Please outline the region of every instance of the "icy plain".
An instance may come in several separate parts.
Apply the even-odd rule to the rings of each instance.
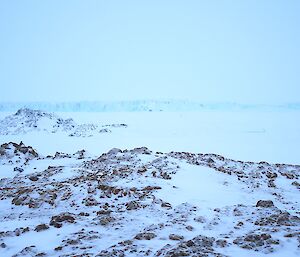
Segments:
[[[0,178],[1,195],[0,202],[0,256],[250,256],[300,256],[300,212],[299,175],[300,111],[227,111],[171,112],[58,113],[51,115],[32,112],[21,112],[9,119],[12,123],[9,131],[2,122],[3,132],[0,136],[1,152],[0,167],[1,171]],[[15,113],[0,113],[1,120],[10,115]],[[34,123],[27,121],[31,119],[34,114]]]

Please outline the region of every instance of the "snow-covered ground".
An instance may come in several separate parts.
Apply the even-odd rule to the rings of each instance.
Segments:
[[[218,111],[196,112],[72,113],[57,113],[53,115],[39,112],[23,111],[15,115],[11,113],[0,113],[1,120],[10,115],[0,126],[0,219],[0,256],[235,256],[300,256],[300,174],[299,155],[300,131],[299,112],[255,112],[251,111],[223,112]]]
[[[299,163],[300,123],[300,111],[277,112],[273,111],[262,112],[244,111],[229,112],[208,111],[206,112],[151,112],[103,113],[57,113],[57,115],[65,119],[72,118],[79,124],[86,123],[93,123],[105,125],[110,124],[127,124],[128,128],[113,128],[110,133],[99,133],[91,137],[66,137],[65,133],[59,132],[55,134],[39,132],[16,135],[0,136],[0,143],[11,141],[21,141],[34,146],[41,152],[45,154],[52,154],[58,151],[73,152],[83,148],[93,154],[98,155],[115,147],[124,149],[145,146],[158,151],[185,151],[221,154],[230,158],[253,161],[267,161],[275,163]],[[10,114],[0,112],[0,119]]]

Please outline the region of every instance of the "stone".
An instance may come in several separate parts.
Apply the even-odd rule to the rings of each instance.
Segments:
[[[253,250],[260,251],[264,253],[269,253],[274,251],[274,245],[279,245],[280,241],[276,239],[272,239],[272,235],[265,233],[255,234],[257,233],[251,233],[237,238],[232,242],[242,248],[247,249]]]
[[[55,227],[58,228],[62,227],[62,223],[65,222],[70,223],[74,223],[75,221],[75,219],[72,214],[71,214],[67,212],[66,213],[62,213],[58,215],[52,217],[50,223],[50,225]]]
[[[129,210],[135,210],[139,208],[140,208],[140,204],[136,201],[132,201],[127,203],[126,204],[126,209]]]
[[[169,237],[170,241],[171,240],[179,241],[184,239],[184,237],[176,234],[170,234]]]
[[[228,242],[224,239],[219,239],[217,240],[216,241],[216,245],[219,247],[223,248],[227,246],[228,244]]]
[[[199,217],[195,217],[194,220],[195,221],[199,223],[205,223],[206,221],[205,217],[201,216],[197,216]]]
[[[39,224],[41,225],[37,225],[34,231],[38,232],[49,229],[49,226],[45,224]]]
[[[156,237],[157,235],[151,232],[144,232],[142,233],[138,233],[135,237],[135,239],[140,240],[150,240]]]
[[[121,150],[117,148],[114,148],[110,150],[110,152],[109,150],[107,154],[110,155],[114,155],[114,156],[118,154],[118,153],[122,153],[122,150]]]
[[[105,226],[114,221],[115,221],[115,218],[111,216],[104,216],[104,217],[100,219],[100,224],[103,226]]]
[[[275,206],[274,205],[273,201],[269,200],[259,200],[256,205],[256,207],[270,208]]]
[[[23,172],[25,170],[22,168],[16,167],[15,166],[14,171],[19,172]]]
[[[38,176],[30,176],[29,179],[30,180],[34,182],[39,180]]]
[[[161,207],[168,209],[172,209],[172,205],[170,203],[166,202],[162,202]]]

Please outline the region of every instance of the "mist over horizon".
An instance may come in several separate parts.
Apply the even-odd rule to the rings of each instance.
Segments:
[[[77,101],[65,102],[4,102],[0,103],[0,111],[5,112],[14,112],[20,109],[26,108],[51,112],[138,112],[151,111],[158,112],[165,111],[178,112],[187,111],[191,112],[198,111],[255,111],[296,111],[300,110],[300,103],[263,104],[236,103],[232,102],[221,102],[217,103],[211,102],[199,102],[187,100],[178,100],[149,100],[105,101]]]
[[[294,102],[299,102],[300,88],[299,68],[300,64],[300,35],[299,31],[300,17],[300,5],[299,1],[201,1],[118,1],[108,2],[92,0],[84,3],[80,1],[1,1],[0,6],[0,30],[1,34],[0,49],[0,83],[1,89],[0,102],[40,101],[59,102],[82,101],[121,101],[141,99],[186,99],[198,102],[229,102],[263,104],[276,104]]]

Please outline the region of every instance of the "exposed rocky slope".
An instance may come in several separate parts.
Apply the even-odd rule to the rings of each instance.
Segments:
[[[172,152],[168,153],[154,152],[144,147],[127,150],[113,149],[93,159],[83,150],[74,154],[57,153],[53,156],[42,157],[31,147],[27,147],[22,144],[9,143],[1,146],[0,166],[18,168],[11,177],[5,177],[0,180],[0,231],[0,256],[174,256],[248,256],[255,253],[272,256],[296,256],[300,254],[299,172],[300,166],[296,165],[260,163],[236,161],[212,154],[198,154],[182,152]],[[180,198],[182,193],[182,185],[177,183],[176,176],[186,173],[188,183],[199,185],[199,190],[207,184],[230,191],[232,187],[239,186],[238,192],[245,195],[245,199],[231,204],[223,204],[227,201],[221,194],[215,205],[206,205],[205,200],[198,204],[184,199],[175,204],[169,195]],[[7,150],[32,156],[25,162],[7,162],[13,156],[6,154]],[[207,177],[216,177],[216,181],[200,180],[189,173],[192,168],[196,172],[207,173]],[[211,196],[198,194],[196,189],[191,196],[203,200]],[[47,168],[41,168],[46,162]]]
[[[0,146],[0,158],[4,159],[9,160],[17,156],[20,158],[18,159],[31,159],[36,158],[38,157],[38,153],[30,146],[25,146],[23,142],[20,142],[19,144],[12,142],[8,142],[10,143],[5,143]]]
[[[49,133],[56,133],[60,132],[65,133],[70,136],[83,137],[93,136],[94,134],[101,133],[105,133],[112,132],[112,129],[117,128],[125,128],[128,126],[125,124],[115,124],[105,125],[95,124],[77,124],[72,118],[64,119],[56,115],[56,114],[44,112],[39,110],[33,110],[26,108],[18,110],[15,114],[6,117],[0,121],[0,135],[18,135],[36,131],[43,131]]]

